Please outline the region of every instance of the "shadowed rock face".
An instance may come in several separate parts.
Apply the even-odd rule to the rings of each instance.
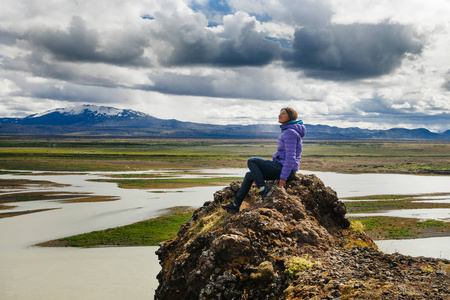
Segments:
[[[195,211],[190,221],[181,227],[177,238],[163,243],[157,252],[162,269],[158,276],[159,285],[154,299],[312,299],[348,297],[355,299],[397,299],[398,294],[408,298],[419,296],[431,299],[437,299],[449,291],[449,276],[450,262],[436,259],[414,258],[398,255],[386,255],[376,250],[376,244],[366,235],[349,229],[350,222],[345,218],[346,209],[333,190],[325,186],[315,175],[299,175],[284,189],[278,185],[278,181],[269,182],[274,188],[264,200],[259,199],[255,189],[250,192],[239,213],[231,215],[220,208],[220,204],[231,202],[239,188],[239,183],[235,182],[214,194],[214,200]]]

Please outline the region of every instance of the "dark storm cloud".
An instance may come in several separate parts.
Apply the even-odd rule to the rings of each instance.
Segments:
[[[307,76],[339,80],[354,79],[380,76],[391,72],[400,65],[406,54],[420,54],[424,46],[410,27],[397,24],[380,23],[382,24],[364,24],[332,25],[320,28],[304,27],[296,30],[292,50],[285,53],[284,57],[288,66],[293,68],[304,69]]]
[[[401,65],[402,61],[406,56],[420,54],[425,44],[411,27],[398,24],[383,23],[379,24],[357,24],[341,25],[337,24],[319,27],[310,26],[297,28],[291,49],[282,48],[280,43],[272,40],[256,30],[256,20],[239,23],[239,13],[236,13],[232,25],[224,23],[224,32],[215,32],[204,27],[203,23],[193,19],[180,25],[172,19],[168,20],[159,19],[164,30],[160,30],[156,35],[162,40],[166,41],[172,49],[159,54],[160,63],[171,66],[196,65],[205,65],[225,67],[254,66],[264,66],[280,59],[285,62],[287,67],[304,71],[306,76],[324,79],[339,80],[349,80],[362,78],[375,77],[388,74]],[[293,9],[292,17],[294,22],[301,22],[293,17],[300,19],[304,16]],[[331,14],[330,10],[320,9],[323,13],[323,19],[329,18]],[[227,26],[234,28],[231,35]]]
[[[163,29],[155,33],[156,39],[164,41],[170,45],[172,49],[169,54],[165,50],[159,54],[159,59],[161,63],[168,65],[206,64],[211,62],[218,54],[219,50],[218,40],[214,33],[201,27],[195,22],[186,22],[180,27],[172,23],[178,23],[170,20],[164,20]]]
[[[255,26],[254,22],[249,22],[240,31],[238,36],[226,40],[221,43],[221,49],[220,54],[216,59],[217,64],[228,66],[249,65],[253,66],[264,65],[269,63],[278,56],[280,48],[280,44],[266,39],[263,34],[256,32],[254,28]]]
[[[38,82],[29,82],[25,80],[16,80],[15,83],[18,89],[10,94],[13,96],[24,97],[36,99],[44,99],[61,100],[71,102],[103,103],[108,102],[110,103],[123,101],[121,94],[117,89],[111,89],[107,86],[93,85],[85,85],[81,86],[77,83],[66,82],[62,84],[59,80],[47,80],[45,84]]]
[[[45,62],[42,52],[35,51],[29,55],[17,57],[13,59],[7,57],[3,58],[2,67],[7,70],[19,71],[33,74],[31,75],[43,78],[51,78],[83,85],[88,85],[108,87],[118,86],[119,85],[105,78],[95,77],[88,74],[83,74],[71,65],[66,65],[56,62],[50,62],[52,63]]]
[[[73,17],[69,27],[68,31],[54,30],[48,29],[42,32],[37,32],[29,35],[33,45],[45,50],[52,54],[56,59],[64,61],[74,61],[100,63],[106,63],[119,65],[144,66],[150,64],[143,56],[145,47],[148,46],[148,40],[141,36],[135,35],[129,33],[125,35],[118,34],[113,38],[102,44],[102,37],[97,31],[87,28],[86,23],[79,17]]]
[[[17,34],[10,32],[0,28],[0,44],[7,45],[12,45],[16,43],[16,41],[19,37]]]
[[[243,25],[235,35],[231,36],[222,37],[205,28],[200,28],[196,23],[187,23],[178,28],[165,27],[170,30],[163,32],[166,36],[165,40],[169,41],[173,49],[167,58],[162,58],[161,62],[167,65],[213,65],[225,67],[248,66],[263,66],[270,63],[279,56],[281,47],[279,43],[266,39],[264,35],[255,30],[255,21],[251,21]]]

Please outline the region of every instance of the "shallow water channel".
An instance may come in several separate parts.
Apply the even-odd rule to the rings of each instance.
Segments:
[[[68,185],[63,187],[42,188],[38,186],[29,188],[33,191],[51,191],[77,193],[89,193],[96,195],[120,197],[117,201],[81,203],[67,203],[54,200],[7,203],[18,206],[6,212],[42,209],[54,209],[40,212],[0,219],[0,299],[152,299],[157,285],[156,276],[160,268],[155,252],[158,247],[111,247],[88,249],[60,248],[42,248],[32,246],[37,243],[82,233],[124,225],[158,216],[166,209],[176,206],[188,206],[199,207],[206,201],[213,199],[214,192],[222,188],[222,186],[189,188],[170,190],[121,189],[114,183],[87,181],[91,179],[101,179],[114,172],[96,172],[85,174],[68,173],[55,175],[35,171],[33,174],[0,174],[0,179],[18,179],[45,180]],[[381,174],[366,174],[354,175],[325,172],[314,172],[327,185],[337,191],[339,197],[392,194],[450,193],[450,176],[424,176]],[[377,242],[381,250],[388,253],[397,252],[415,256],[423,255],[450,259],[450,237],[424,239],[385,241]],[[385,213],[417,218],[450,221],[450,209],[391,211]],[[222,176],[243,176],[246,169],[201,170],[206,175],[183,175],[182,177],[197,176],[213,177]],[[438,198],[439,202],[450,200]],[[306,175],[312,172],[301,171]],[[127,172],[116,172],[121,175]]]

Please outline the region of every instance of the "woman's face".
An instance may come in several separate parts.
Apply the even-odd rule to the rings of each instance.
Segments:
[[[278,122],[282,124],[284,124],[291,120],[290,119],[288,113],[287,114],[286,110],[282,109],[280,112],[279,116],[278,117]]]

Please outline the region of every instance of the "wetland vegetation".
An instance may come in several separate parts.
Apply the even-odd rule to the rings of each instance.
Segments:
[[[157,246],[160,242],[171,239],[176,237],[181,225],[187,222],[191,217],[194,209],[187,207],[174,207],[162,215],[156,218],[124,226],[77,235],[38,244],[38,246],[63,247],[83,247],[116,246]]]
[[[96,179],[92,181],[109,182],[113,182],[117,183],[119,187],[124,188],[156,189],[166,189],[179,188],[194,187],[212,185],[228,185],[230,181],[237,180],[241,180],[241,178],[233,177],[219,177],[215,178],[184,178],[162,179]]]
[[[392,239],[422,238],[431,237],[448,236],[450,232],[450,223],[442,221],[430,220],[422,220],[414,218],[406,218],[382,216],[366,216],[362,217],[353,217],[349,219],[352,221],[360,221],[364,227],[365,232],[375,240]],[[436,197],[449,197],[450,194],[438,193],[434,194],[408,195],[376,195],[360,197],[349,197],[341,200],[351,200],[345,202],[347,208],[347,212],[352,213],[377,212],[398,209],[418,209],[441,208],[450,208],[450,203],[442,203],[434,201]]]
[[[450,224],[447,222],[432,220],[420,220],[412,218],[386,217],[352,217],[350,221],[360,221],[364,227],[364,231],[374,240],[395,239],[424,238],[431,237],[449,236]]]
[[[435,197],[446,196],[450,196],[450,194],[440,193],[434,194],[408,195],[377,195],[361,197],[353,197],[343,198],[340,200],[352,200],[345,202],[347,208],[347,212],[355,213],[362,212],[370,212],[393,209],[415,209],[438,208],[450,208],[450,203],[441,203],[433,201]]]
[[[0,137],[0,167],[2,174],[13,173],[29,174],[26,170],[36,170],[57,175],[66,172],[114,171],[123,173],[112,174],[98,181],[115,182],[122,188],[145,189],[167,189],[213,185],[226,185],[241,178],[212,176],[201,178],[176,178],[180,175],[198,175],[197,169],[220,168],[245,168],[247,159],[252,156],[270,158],[276,150],[276,140],[200,140],[180,139],[176,140],[150,139],[36,138]],[[388,173],[434,175],[450,175],[450,142],[336,141],[305,141],[301,164],[302,170],[345,173]],[[48,244],[70,246],[121,245],[156,245],[160,242],[175,236],[178,230],[192,215],[192,209],[178,208],[167,215],[130,225],[64,239]],[[352,217],[352,221],[361,221],[367,233],[375,239],[411,238],[449,235],[450,229],[448,222],[388,217]],[[51,192],[26,192],[27,186],[55,187],[54,183],[36,180],[0,179],[0,191],[4,191],[0,198],[0,217],[8,217],[39,211],[17,212],[7,212],[14,206],[4,205],[11,202],[47,200],[74,202],[114,201],[119,198],[113,197]],[[437,208],[449,208],[450,204],[427,201],[418,202],[416,197],[433,195],[380,195],[351,199],[346,204],[348,212],[371,212],[394,209]],[[148,170],[166,170],[162,173],[144,173]],[[137,171],[131,175],[125,171]],[[143,232],[146,238],[139,237]]]
[[[252,156],[270,158],[276,150],[276,140],[224,140],[166,139],[106,139],[84,138],[36,138],[2,137],[0,141],[0,169],[13,170],[76,171],[122,171],[158,169],[209,168],[245,168],[247,159]],[[385,173],[450,175],[450,142],[406,141],[402,142],[382,141],[310,141],[306,139],[300,168],[312,171],[329,171],[343,173]]]

